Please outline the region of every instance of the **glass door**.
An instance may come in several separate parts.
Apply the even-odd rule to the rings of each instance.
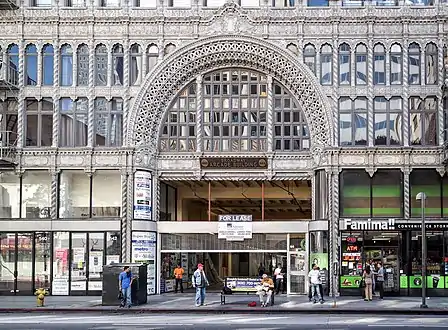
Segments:
[[[10,295],[15,293],[15,282],[14,277],[16,258],[15,248],[16,246],[15,239],[16,235],[13,233],[2,233],[0,236],[0,295]]]
[[[70,287],[70,291],[72,295],[85,295],[87,292],[87,264],[86,260],[87,252],[87,233],[71,233],[71,257],[70,280],[71,280]]]
[[[305,294],[306,292],[307,263],[306,242],[305,234],[295,234],[290,236],[289,242],[288,265],[287,273],[288,294]]]
[[[35,235],[34,263],[34,290],[40,288],[50,289],[50,281],[51,259],[51,233],[43,232],[36,232]]]
[[[89,233],[89,249],[88,270],[89,268],[88,277],[88,293],[92,295],[101,295],[102,289],[102,284],[103,268],[105,256],[104,251],[105,241],[104,236],[105,238],[105,233]]]
[[[27,295],[31,294],[33,289],[33,233],[18,233],[16,242],[17,254],[16,270],[17,274],[17,281],[16,294]]]

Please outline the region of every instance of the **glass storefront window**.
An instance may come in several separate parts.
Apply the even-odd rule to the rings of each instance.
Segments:
[[[348,277],[344,278],[344,276],[354,276],[359,277],[362,273],[363,264],[362,257],[362,248],[363,236],[362,232],[347,232],[341,234],[341,272],[341,287],[356,287],[354,282]]]
[[[104,233],[89,233],[89,278],[88,291],[98,291],[102,290],[102,272],[104,261]]]
[[[369,217],[371,212],[371,204],[370,178],[368,173],[363,170],[346,170],[341,173],[340,187],[340,216],[350,216]]]
[[[119,171],[105,170],[96,171],[92,178],[92,217],[121,217],[121,175]]]
[[[35,232],[35,248],[34,252],[35,276],[34,280],[35,288],[43,288],[50,289],[50,280],[51,258],[51,234],[46,232]]]
[[[20,218],[19,202],[20,204],[20,177],[11,172],[4,172],[0,174],[0,218]]]
[[[33,274],[32,266],[33,254],[33,234],[29,233],[19,233],[17,236],[17,288],[18,292],[31,292],[33,284]]]
[[[441,178],[436,170],[426,169],[414,169],[410,174],[410,185],[411,195],[410,199],[411,209],[411,217],[421,217],[421,202],[416,200],[416,196],[419,192],[423,192],[427,195],[425,212],[426,216],[440,217],[441,215],[442,199],[441,192]]]
[[[109,232],[107,233],[106,234],[106,264],[108,265],[114,263],[120,263],[121,259],[121,245],[120,232]]]
[[[71,250],[71,265],[70,269],[71,279],[71,292],[76,294],[76,292],[86,292],[86,281],[87,277],[86,260],[87,253],[86,249],[87,241],[87,233],[72,233]]]
[[[310,254],[309,261],[310,265],[315,264],[322,270],[329,270],[328,259],[328,231],[317,231],[309,233],[310,247]]]
[[[442,201],[443,213],[443,217],[448,217],[448,176],[444,176],[442,180],[442,195],[443,197]],[[447,108],[448,110],[448,105]],[[448,133],[448,130],[447,131]]]
[[[62,171],[60,175],[59,184],[59,218],[85,218],[90,217],[90,178],[82,171]]]
[[[2,233],[0,236],[0,283],[3,283],[0,287],[0,295],[3,291],[5,294],[9,294],[14,291],[14,281],[15,261],[16,257],[15,248],[16,244],[15,239],[15,233]]]
[[[377,217],[386,216],[402,216],[402,174],[401,170],[378,170],[372,178],[372,216]]]
[[[51,295],[69,295],[69,287],[68,283],[69,275],[69,255],[70,237],[69,232],[54,232],[53,235],[53,265],[52,286]]]
[[[443,252],[443,245],[444,237],[443,232],[430,232],[426,231],[427,241],[427,276],[438,275],[444,274],[445,268]],[[413,231],[411,235],[411,274],[413,276],[417,275],[418,276],[422,274],[422,240],[421,231]],[[411,288],[412,286],[412,277],[411,279]]]
[[[48,171],[26,171],[22,178],[22,200],[21,204],[22,208],[21,215],[22,218],[30,218],[34,219],[45,218],[45,219],[50,218],[51,192],[51,177]]]

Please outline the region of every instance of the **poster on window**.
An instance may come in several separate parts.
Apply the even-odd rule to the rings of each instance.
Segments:
[[[156,280],[155,274],[156,246],[156,232],[141,232],[134,231],[132,234],[132,247],[131,251],[132,255],[132,263],[147,263],[147,291],[148,295],[155,294]]]
[[[153,220],[152,217],[152,176],[151,172],[143,171],[136,171],[134,178],[134,202],[133,213],[134,219],[141,220]]]

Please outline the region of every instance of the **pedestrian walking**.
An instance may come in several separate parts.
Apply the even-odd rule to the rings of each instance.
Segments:
[[[129,266],[124,266],[123,273],[122,271],[119,275],[119,289],[121,293],[122,299],[120,307],[125,307],[130,308],[132,304],[131,289],[132,284],[133,280],[133,277],[130,269]]]
[[[365,301],[372,301],[372,296],[373,298],[372,292],[373,280],[374,282],[373,276],[374,276],[372,271],[371,270],[370,265],[367,265],[363,273],[363,279],[365,283]]]
[[[203,269],[203,265],[202,264],[198,264],[197,269],[194,273],[192,277],[192,281],[193,285],[196,289],[195,303],[196,307],[203,306],[205,305],[206,288],[209,284],[207,278]]]
[[[182,294],[183,292],[183,278],[184,270],[180,264],[178,264],[178,266],[174,269],[175,285],[175,293],[178,293],[178,288],[180,284],[180,290]]]
[[[313,268],[309,273],[308,276],[310,280],[311,286],[312,284],[313,293],[312,295],[314,304],[315,303],[317,303],[316,296],[321,304],[325,303],[324,302],[319,288],[319,284],[321,284],[320,275],[320,273],[315,264]]]
[[[274,272],[275,282],[275,287],[277,296],[278,295],[280,290],[282,286],[283,280],[283,274],[281,265],[278,265]]]

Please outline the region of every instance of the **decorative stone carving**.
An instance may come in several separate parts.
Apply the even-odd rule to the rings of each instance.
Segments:
[[[156,68],[147,78],[137,98],[129,117],[127,141],[127,145],[147,148],[150,154],[157,154],[158,138],[163,116],[171,101],[179,91],[193,79],[194,75],[214,68],[218,69],[224,67],[241,66],[264,72],[269,72],[296,96],[298,102],[304,113],[310,128],[311,143],[312,147],[328,147],[333,145],[333,124],[332,114],[327,103],[327,98],[323,96],[315,78],[302,66],[304,65],[285,50],[258,39],[232,35],[209,38],[195,42],[176,52],[176,56],[170,57],[161,65]]]

